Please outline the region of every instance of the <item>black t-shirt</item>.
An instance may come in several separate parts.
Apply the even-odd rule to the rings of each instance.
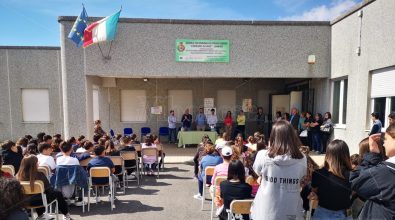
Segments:
[[[230,182],[227,180],[220,183],[220,195],[224,202],[224,210],[226,214],[225,210],[230,208],[230,203],[234,200],[238,200],[247,199],[251,198],[252,188],[251,186],[246,183],[234,182]]]
[[[312,177],[312,182],[311,184],[313,188],[318,188],[317,195],[319,199],[319,206],[331,210],[336,211],[350,208],[351,202],[351,185],[349,181],[349,171],[344,175],[346,179],[343,179],[334,175],[325,168],[321,168],[321,169],[314,171]]]
[[[313,120],[313,123],[318,123],[318,125],[314,127],[311,127],[311,131],[314,132],[320,132],[320,127],[323,123],[323,121],[322,120],[318,120],[317,122],[317,120]]]

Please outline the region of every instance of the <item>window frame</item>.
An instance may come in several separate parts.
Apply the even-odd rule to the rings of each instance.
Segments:
[[[48,88],[21,88],[21,92],[20,96],[21,100],[21,120],[23,124],[50,124],[51,122],[51,118],[50,99],[50,89]],[[24,97],[24,93],[28,91],[33,91],[31,90],[36,90],[46,91],[47,104],[48,105],[43,108],[48,108],[48,114],[47,116],[48,120],[27,120],[26,117],[27,116],[25,113],[25,106],[29,106],[27,105],[29,104],[24,102],[25,98]],[[41,107],[39,112],[43,113],[42,112],[44,111],[42,111]],[[38,105],[42,104],[43,103],[39,103]],[[40,101],[42,97],[43,98],[42,96],[40,99]],[[38,108],[33,108],[36,109]]]
[[[343,78],[332,79],[332,87],[331,100],[332,106],[331,104],[332,114],[335,112],[334,109],[335,108],[334,103],[335,84],[336,82],[340,82],[339,93],[338,116],[338,120],[335,124],[336,129],[337,128],[346,128],[347,122],[347,117],[344,118],[343,112],[345,107],[345,116],[347,116],[347,102],[349,91],[348,93],[349,88],[348,81],[348,77],[341,77]],[[347,81],[347,87],[346,85],[347,91],[347,97],[344,97],[345,93],[345,81]],[[346,100],[343,99],[346,98]]]

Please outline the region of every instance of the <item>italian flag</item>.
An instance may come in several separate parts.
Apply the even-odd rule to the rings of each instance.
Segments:
[[[84,40],[83,47],[85,48],[93,44],[106,41],[111,41],[115,39],[119,17],[121,11],[118,12],[110,16],[108,16],[98,21],[93,23],[87,27],[84,31]]]

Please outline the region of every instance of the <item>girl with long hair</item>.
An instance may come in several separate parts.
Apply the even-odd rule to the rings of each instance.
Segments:
[[[349,149],[346,143],[341,140],[333,140],[328,146],[323,167],[313,173],[311,187],[312,185],[312,192],[309,197],[314,200],[317,195],[319,202],[312,219],[348,219],[352,217],[347,212],[351,205],[351,186],[349,180],[350,171],[352,170]]]
[[[274,123],[271,133],[267,150],[260,150],[257,154],[253,167],[255,172],[259,175],[258,182],[260,185],[252,206],[251,211],[252,219],[299,219],[303,218],[302,213],[302,202],[299,194],[302,183],[302,179],[307,175],[307,164],[306,157],[299,151],[299,147],[302,145],[292,125],[286,121],[282,120]]]
[[[67,220],[71,219],[69,212],[69,208],[61,192],[54,190],[48,181],[47,177],[41,172],[38,172],[38,158],[34,155],[30,155],[23,158],[19,171],[15,177],[20,181],[30,181],[30,187],[34,190],[34,181],[38,180],[42,181],[44,185],[45,193],[46,194],[48,203],[52,202],[55,199],[57,199],[59,207],[60,212],[64,215],[64,219]],[[34,195],[28,199],[31,206],[38,206],[42,205],[42,200],[41,195]],[[36,210],[39,218],[44,216],[45,208],[37,208]]]

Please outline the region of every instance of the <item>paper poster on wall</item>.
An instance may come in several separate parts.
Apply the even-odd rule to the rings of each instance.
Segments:
[[[151,114],[160,115],[163,113],[162,110],[162,106],[153,106],[155,107],[151,107]]]
[[[214,106],[214,98],[204,98],[204,108],[213,108]]]
[[[244,112],[252,112],[253,109],[252,104],[252,99],[243,99],[242,108]]]

